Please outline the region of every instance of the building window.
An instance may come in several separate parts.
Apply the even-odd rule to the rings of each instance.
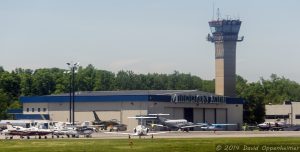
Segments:
[[[29,108],[27,108],[27,112],[29,112]]]
[[[40,108],[38,108],[38,112],[40,112]]]
[[[45,108],[43,108],[43,112],[46,112],[48,110]]]
[[[295,114],[295,119],[300,119],[300,115],[298,113],[296,116]]]
[[[266,114],[265,119],[289,119],[289,115],[267,115]]]
[[[34,108],[32,108],[32,112],[34,112]]]

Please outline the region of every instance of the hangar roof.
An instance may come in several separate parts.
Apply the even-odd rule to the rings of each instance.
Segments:
[[[196,100],[196,96],[206,96],[209,100],[215,97],[224,97],[220,96],[214,94],[196,90],[127,90],[125,91],[84,91],[75,93],[75,102],[147,102],[151,101],[166,102],[171,102],[173,96],[178,96],[181,98],[178,100],[187,100],[191,101]],[[68,92],[63,94],[54,95],[40,96],[24,96],[19,99],[23,103],[51,102],[70,102],[70,97]],[[243,104],[243,99],[237,98],[226,97],[226,104]]]
[[[165,95],[182,94],[194,94],[207,95],[211,96],[216,94],[201,91],[195,90],[122,90],[120,91],[80,91],[75,93],[75,95],[82,96],[102,96],[121,95]],[[52,95],[49,96],[68,96],[69,94],[70,93],[65,93],[64,94]]]

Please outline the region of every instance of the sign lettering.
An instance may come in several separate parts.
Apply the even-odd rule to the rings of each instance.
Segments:
[[[174,103],[187,103],[204,104],[215,104],[226,103],[226,97],[224,96],[215,96],[199,95],[180,95],[174,94],[171,99],[171,102]]]

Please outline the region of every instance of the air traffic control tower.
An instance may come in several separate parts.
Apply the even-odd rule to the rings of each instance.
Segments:
[[[221,20],[217,19],[219,20],[214,20],[209,22],[210,27],[212,35],[208,34],[207,40],[215,44],[215,94],[220,95],[234,97],[236,96],[236,42],[243,41],[243,37],[239,38],[238,35],[241,24],[241,20]]]

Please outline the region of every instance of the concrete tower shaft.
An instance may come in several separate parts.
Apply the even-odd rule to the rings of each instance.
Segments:
[[[238,37],[239,30],[241,25],[241,21],[237,20],[217,20],[209,22],[209,25],[211,29],[212,36],[208,33],[207,40],[215,44],[215,93],[218,95],[222,95],[226,96],[235,97],[236,95],[236,42],[244,40]]]

